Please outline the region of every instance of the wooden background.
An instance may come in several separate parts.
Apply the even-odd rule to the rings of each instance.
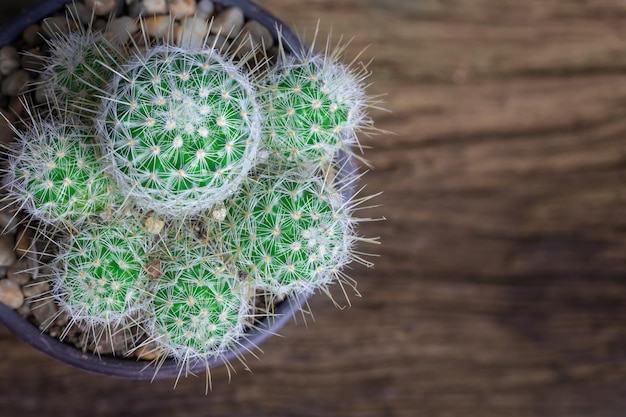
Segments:
[[[373,147],[366,155],[376,168],[364,176],[368,192],[385,191],[376,201],[384,206],[362,214],[387,217],[385,222],[362,224],[362,235],[382,237],[382,246],[369,249],[381,254],[372,270],[356,265],[350,275],[357,279],[362,298],[352,297],[352,307],[340,312],[322,295],[311,300],[316,322],[287,325],[277,337],[263,344],[262,360],[249,359],[253,375],[240,368],[229,384],[225,369],[213,370],[214,391],[205,397],[203,378],[184,379],[174,391],[172,381],[134,382],[89,375],[44,357],[0,327],[0,415],[5,416],[306,416],[623,417],[626,412],[626,1],[620,0],[263,0],[258,2],[309,35],[320,19],[322,30],[355,37],[347,53],[351,57],[368,45],[362,60],[373,58],[371,94],[387,93],[384,104],[391,112],[373,112],[378,127],[395,133],[362,140]]]

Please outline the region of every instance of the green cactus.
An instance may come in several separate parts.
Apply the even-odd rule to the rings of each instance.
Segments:
[[[152,318],[151,335],[168,354],[185,364],[197,360],[207,361],[220,357],[237,346],[238,341],[244,334],[245,327],[254,312],[249,286],[239,278],[232,265],[225,264],[220,257],[216,256],[210,243],[198,239],[193,232],[185,229],[177,229],[176,234],[167,240],[165,249],[166,253],[161,256],[161,277],[155,290]]]
[[[251,278],[256,286],[279,296],[294,292],[307,293],[331,283],[341,268],[350,261],[350,250],[354,239],[351,234],[354,221],[343,206],[341,194],[323,183],[319,177],[305,177],[297,170],[276,175],[265,176],[246,182],[239,193],[230,199],[227,206],[228,213],[223,221],[216,223],[218,241],[222,242],[222,251],[235,261]]]
[[[145,267],[147,263],[147,254],[151,246],[151,238],[134,219],[127,218],[122,220],[113,220],[100,223],[91,223],[75,234],[69,236],[62,242],[55,264],[54,293],[73,321],[92,327],[103,324],[107,326],[123,324],[128,320],[136,321],[133,315],[147,311],[151,299],[150,280]]]
[[[123,61],[126,53],[124,49],[106,39],[105,35],[99,31],[72,31],[66,34],[59,34],[47,41],[51,53],[46,59],[46,66],[42,77],[50,94],[55,97],[57,102],[67,106],[70,111],[83,117],[93,117],[100,104],[100,98],[112,77],[117,63]]]
[[[364,93],[362,82],[366,74],[353,72],[345,65],[336,61],[336,56],[325,57],[308,52],[304,52],[299,55],[284,55],[280,63],[270,72],[259,95],[259,100],[267,111],[264,126],[263,144],[270,153],[281,160],[312,167],[328,165],[332,162],[339,149],[348,150],[357,143],[356,132],[367,129],[371,123],[363,111],[370,104]]]
[[[124,65],[124,75],[115,76],[110,99],[105,100],[103,134],[108,138],[107,153],[115,167],[113,175],[124,192],[142,204],[150,205],[155,211],[169,215],[193,215],[225,199],[234,192],[253,165],[259,138],[260,117],[255,100],[255,92],[250,82],[236,67],[213,50],[187,50],[172,46],[157,46],[148,50],[144,56],[134,58]]]
[[[98,149],[93,143],[93,138],[88,128],[81,125],[78,120],[69,117],[63,121],[52,119],[45,120],[33,125],[30,130],[19,132],[18,142],[19,148],[10,155],[10,161],[8,186],[10,193],[18,202],[21,207],[38,219],[51,224],[63,224],[68,225],[79,224],[92,217],[111,212],[116,202],[110,179],[99,159]]]

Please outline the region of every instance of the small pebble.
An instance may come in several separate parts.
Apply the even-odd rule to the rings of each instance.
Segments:
[[[27,284],[31,279],[31,273],[27,271],[28,267],[27,263],[23,260],[19,260],[9,267],[7,271],[7,278],[15,283],[20,286]]]
[[[16,96],[24,90],[29,80],[28,73],[24,70],[17,70],[4,79],[1,86],[2,94],[9,96]]]
[[[11,127],[10,122],[0,115],[0,144],[7,145],[13,143],[15,139],[15,135]],[[1,111],[8,118],[14,119],[15,117],[11,112],[7,111]],[[5,227],[0,228],[0,231]]]
[[[34,72],[38,72],[42,70],[46,64],[45,55],[40,51],[36,48],[32,48],[22,55],[21,60],[20,59],[22,68],[28,71]]]
[[[54,321],[54,324],[61,327],[66,326],[69,321],[69,314],[64,311],[59,311]]]
[[[116,7],[116,0],[85,0],[85,6],[90,10],[94,10],[95,14],[99,16],[105,16],[115,11]]]
[[[79,21],[82,25],[88,26],[92,22],[94,18],[94,14],[91,8],[87,7],[84,3],[73,2],[66,5],[66,9],[68,13]]]
[[[269,30],[258,22],[250,19],[244,26],[236,42],[239,42],[239,47],[236,54],[240,57],[242,57],[254,51],[262,51],[271,48],[274,44],[274,39]]]
[[[37,84],[35,91],[35,102],[39,104],[43,104],[49,102],[53,97],[52,91],[50,89],[48,84],[42,82]]]
[[[0,302],[13,309],[17,309],[23,305],[24,301],[24,295],[20,289],[19,285],[12,281],[7,279],[2,279],[0,282]]]
[[[241,30],[244,24],[244,15],[242,9],[235,7],[231,7],[224,10],[214,18],[211,27],[211,33],[216,34],[221,34],[229,38],[232,38],[237,36]]]
[[[139,30],[136,20],[128,16],[124,16],[112,20],[109,26],[109,32],[111,35],[110,39],[114,39],[121,44],[125,44],[129,40],[131,36]]]
[[[21,257],[25,256],[30,253],[33,233],[32,229],[26,228],[22,228],[20,232],[19,230],[16,235],[15,253]]]
[[[172,19],[168,16],[161,15],[161,16],[146,17],[143,21],[143,29],[150,37],[155,38],[161,38],[166,37],[169,33],[173,23]]]
[[[163,350],[157,346],[154,342],[152,342],[141,346],[134,351],[136,357],[140,359],[151,361],[159,358],[164,354]]]
[[[152,259],[145,265],[145,269],[148,275],[152,278],[156,279],[160,279],[162,276],[162,263],[160,259],[156,258],[153,259]]]
[[[48,333],[51,337],[58,338],[61,336],[62,332],[62,330],[60,326],[59,326],[56,325],[49,328]]]
[[[201,0],[197,3],[196,8],[196,17],[204,19],[208,19],[212,14],[214,10],[214,5],[212,1],[208,0]]]
[[[127,331],[123,331],[118,328],[110,328],[106,329],[97,329],[92,331],[96,334],[100,331],[102,331],[102,336],[97,339],[97,343],[94,342],[87,346],[87,349],[93,351],[98,354],[110,354],[114,352],[127,352],[128,338],[129,335]]]
[[[20,216],[16,216],[15,208],[11,207],[5,207],[0,213],[0,231],[14,231],[16,226],[20,223]],[[15,200],[11,200],[10,204],[15,203]],[[4,119],[1,115],[0,120]]]
[[[92,28],[95,31],[100,31],[102,32],[106,30],[107,28],[107,20],[101,18],[97,18],[93,23]]]
[[[18,117],[21,118],[25,111],[24,102],[20,97],[12,97],[9,103],[9,110]]]
[[[226,217],[228,213],[227,209],[226,209],[225,205],[220,203],[216,207],[211,210],[211,217],[216,220],[219,221],[223,221]]]
[[[44,280],[36,280],[24,285],[23,289],[23,293],[26,298],[31,299],[36,299],[49,292],[51,288],[48,282]]]
[[[134,19],[137,19],[143,15],[143,4],[141,1],[137,1],[127,5],[126,14],[130,17]]]
[[[7,45],[0,48],[0,73],[4,75],[8,75],[20,67],[20,60],[15,46]]]
[[[227,38],[221,35],[211,35],[207,37],[206,45],[215,49],[218,51],[223,52],[228,51],[231,45]]]
[[[165,222],[153,216],[149,216],[146,220],[144,224],[144,226],[147,232],[153,234],[159,234],[162,230],[164,226]]]
[[[163,14],[167,13],[168,9],[166,0],[143,0],[142,7],[142,12],[141,10],[142,15],[151,16],[156,15]]]
[[[209,29],[207,20],[193,17],[184,20],[181,25],[178,26],[175,31],[175,41],[177,45],[189,48],[200,48],[204,46],[204,42]]]
[[[25,299],[24,303],[16,310],[18,314],[19,314],[24,317],[27,317],[31,315],[30,304],[30,302],[29,301]]]
[[[169,14],[174,18],[180,19],[185,17],[194,15],[196,12],[196,0],[168,0],[169,10]]]
[[[39,327],[42,330],[50,326],[54,321],[58,313],[58,308],[56,304],[52,298],[41,298],[43,299],[38,299],[31,302],[30,307],[34,320]]]
[[[43,43],[43,39],[41,35],[41,27],[37,24],[32,24],[27,26],[22,33],[22,38],[29,46],[33,47],[41,45]]]
[[[13,235],[9,234],[0,235],[0,266],[11,266],[17,260],[16,255],[14,249],[14,245],[15,239]]]
[[[41,26],[42,32],[47,38],[53,38],[61,36],[66,35],[70,32],[70,28],[68,19],[64,16],[55,16],[44,19]]]

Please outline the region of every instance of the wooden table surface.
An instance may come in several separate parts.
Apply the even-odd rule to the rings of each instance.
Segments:
[[[367,193],[385,192],[374,201],[384,206],[361,214],[386,217],[387,221],[361,225],[363,236],[381,236],[381,247],[364,248],[381,254],[372,270],[356,264],[351,272],[363,297],[351,297],[352,307],[341,312],[323,295],[311,299],[315,322],[290,324],[262,346],[261,362],[250,357],[251,374],[239,366],[230,383],[225,368],[212,370],[214,389],[205,397],[203,378],[183,379],[173,391],[173,381],[135,382],[90,375],[45,357],[0,327],[0,416],[277,416],[623,417],[626,413],[626,2],[622,0],[262,0],[262,5],[310,36],[319,20],[322,34],[332,26],[334,35],[355,36],[346,53],[351,58],[367,46],[360,60],[373,60],[370,94],[383,94],[387,112],[372,112],[378,127],[395,133],[362,139],[374,168],[363,177]]]

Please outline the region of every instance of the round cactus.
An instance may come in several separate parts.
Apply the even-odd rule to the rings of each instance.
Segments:
[[[172,46],[156,46],[148,50],[145,55],[131,59],[113,81],[111,99],[104,100],[104,124],[102,129],[109,140],[106,150],[114,165],[114,176],[127,195],[161,213],[180,215],[194,214],[224,200],[235,190],[252,166],[260,137],[260,118],[255,99],[255,93],[249,81],[236,67],[213,50],[187,50]]]
[[[110,179],[98,157],[98,149],[92,142],[92,136],[88,128],[69,118],[63,122],[51,119],[34,124],[30,130],[18,133],[18,149],[10,156],[9,185],[11,193],[19,205],[38,219],[53,224],[65,223],[67,225],[78,224],[93,216],[111,212],[115,198]]]
[[[149,291],[150,281],[146,268],[147,260],[146,256],[151,244],[151,240],[137,223],[126,219],[126,221],[109,221],[101,223],[93,223],[76,234],[68,237],[62,242],[55,264],[57,269],[53,292],[62,306],[69,314],[73,321],[95,326],[100,324],[109,325],[123,324],[128,319],[134,319],[133,314],[147,310],[150,300]]]
[[[247,285],[241,281],[234,270],[222,261],[205,242],[197,240],[191,233],[178,230],[176,237],[172,237],[165,241],[167,253],[161,260],[161,277],[154,297],[151,329],[152,335],[168,354],[184,363],[195,360],[207,361],[220,356],[236,346],[238,339],[243,336],[245,323],[252,317],[253,306]]]
[[[227,204],[228,213],[224,221],[216,223],[218,239],[222,238],[223,252],[233,258],[243,271],[247,272],[256,286],[278,296],[292,292],[306,293],[330,283],[337,275],[342,267],[350,261],[351,247],[353,243],[352,230],[353,221],[342,203],[341,194],[325,186],[320,178],[303,176],[296,172],[286,172],[278,176],[267,176],[246,183],[241,192],[231,198]]]
[[[271,154],[280,159],[300,164],[312,164],[313,167],[330,163],[339,149],[349,150],[350,145],[356,143],[355,132],[366,127],[370,124],[363,111],[368,103],[361,83],[365,75],[353,73],[348,67],[338,62],[332,57],[324,57],[310,53],[304,53],[299,56],[291,55],[284,57],[282,61],[267,78],[259,96],[259,100],[267,111],[264,127],[263,144]]]
[[[48,41],[50,56],[46,58],[46,68],[43,74],[42,78],[54,99],[63,106],[67,105],[69,110],[76,114],[87,117],[92,116],[100,104],[100,98],[104,93],[104,89],[110,82],[114,74],[113,70],[124,54],[123,49],[107,40],[102,32],[89,30],[57,35]]]

